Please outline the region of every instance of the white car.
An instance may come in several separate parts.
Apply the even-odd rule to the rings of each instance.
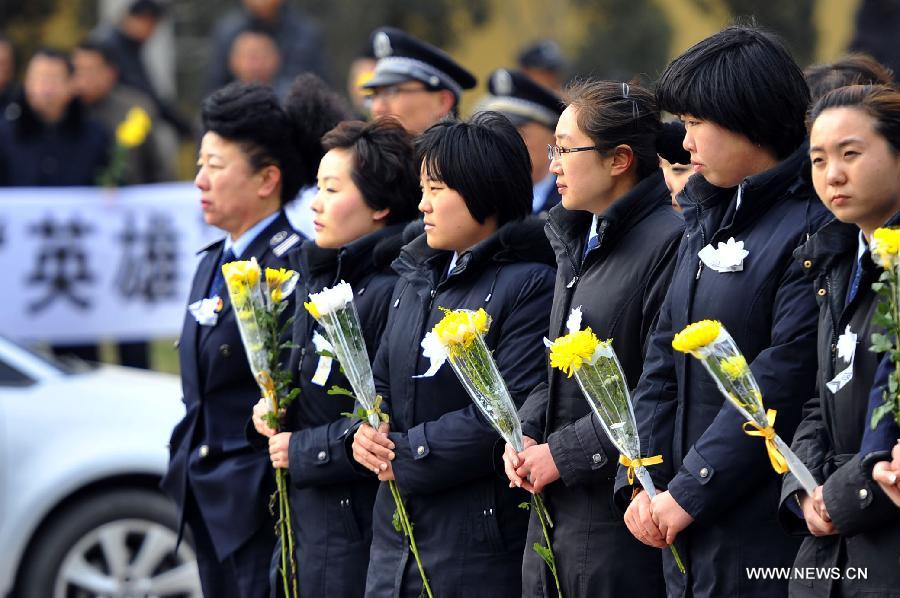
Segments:
[[[172,428],[184,414],[179,381],[176,376],[112,366],[73,369],[53,362],[0,337],[0,591],[0,595],[25,598],[152,597],[201,597],[195,554],[188,540],[175,549],[177,525],[174,504],[156,488],[168,462],[167,442]]]

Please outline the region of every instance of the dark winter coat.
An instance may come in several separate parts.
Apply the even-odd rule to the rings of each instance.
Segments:
[[[859,228],[835,220],[828,224],[794,254],[816,284],[809,291],[819,302],[818,361],[819,365],[818,396],[808,402],[791,446],[819,483],[824,483],[823,491],[826,508],[839,534],[823,537],[811,536],[797,510],[796,495],[805,493],[793,474],[786,474],[782,489],[781,519],[789,531],[806,536],[793,565],[799,567],[854,569],[851,576],[864,569],[868,579],[791,579],[790,594],[795,597],[900,596],[900,511],[871,479],[862,465],[863,455],[858,454],[864,430],[868,425],[866,413],[880,355],[869,351],[872,333],[880,331],[871,323],[880,298],[871,287],[882,271],[873,262],[867,250],[861,258],[861,276],[855,297],[847,304],[848,288],[856,270]],[[852,364],[853,377],[834,393],[827,383]],[[852,358],[838,340],[849,331],[857,335]]]
[[[749,579],[746,567],[790,567],[799,544],[782,531],[776,518],[781,479],[772,469],[762,440],[745,435],[742,426],[745,420],[723,396],[697,359],[672,350],[672,337],[689,323],[704,319],[719,319],[735,339],[760,385],[765,406],[777,410],[776,430],[789,443],[801,416],[802,405],[815,389],[816,305],[801,267],[791,255],[829,216],[809,186],[797,177],[802,168],[809,168],[804,146],[769,170],[744,179],[741,207],[736,207],[737,188],[716,188],[700,176],[692,176],[680,197],[686,225],[673,276],[633,399],[644,456],[662,455],[665,463],[648,468],[658,489],[668,489],[673,499],[696,520],[675,540],[688,570],[686,576],[679,573],[669,552],[663,551],[668,596],[718,597],[735,595],[768,598],[786,594],[787,582]],[[701,264],[697,254],[705,245],[728,241],[733,236],[749,253],[740,272],[718,272]],[[619,500],[631,494],[621,466],[616,486]]]
[[[551,210],[545,231],[556,254],[558,268],[548,338],[566,334],[565,323],[572,308],[582,306],[582,327],[589,326],[602,339],[611,338],[630,387],[636,386],[642,368],[645,348],[667,289],[684,222],[673,209],[661,172],[648,177],[614,203],[598,219],[599,246],[582,259],[592,219],[590,212],[570,211],[559,205]],[[551,368],[547,384],[539,384],[520,411],[525,434],[540,442],[547,442],[562,479],[545,489],[544,495],[555,524],[551,537],[565,597],[637,595],[650,597],[664,595],[660,551],[641,544],[628,531],[618,510],[610,507],[618,454],[591,411],[575,379]],[[549,596],[555,593],[552,577],[535,552],[526,549],[523,565],[523,596]],[[536,515],[530,521],[528,546],[543,538]]]
[[[361,597],[364,593],[371,540],[372,512],[378,481],[370,474],[361,474],[351,462],[352,458],[345,447],[351,422],[340,414],[354,411],[353,401],[345,397],[326,394],[333,384],[347,389],[351,386],[334,361],[322,386],[312,382],[320,361],[312,340],[314,331],[324,332],[302,305],[309,295],[344,280],[353,287],[355,304],[371,361],[380,345],[397,276],[389,266],[401,248],[402,225],[395,225],[363,237],[338,250],[318,248],[312,241],[307,241],[296,255],[294,266],[301,275],[293,337],[298,348],[292,351],[290,365],[301,393],[287,411],[284,430],[293,432],[289,444],[291,490],[300,590],[302,596]]]
[[[215,326],[200,326],[190,313],[186,314],[179,344],[179,357],[186,414],[173,430],[170,442],[170,463],[160,487],[178,504],[180,531],[184,521],[186,501],[190,491],[203,517],[220,560],[228,556],[248,539],[263,525],[273,525],[268,508],[269,498],[274,488],[274,477],[268,455],[253,448],[245,434],[246,422],[260,396],[260,391],[251,373],[227,290],[219,293],[224,303]],[[243,261],[255,257],[262,268],[280,268],[289,266],[282,253],[294,233],[283,212],[257,236],[240,257]],[[206,248],[194,278],[188,304],[206,297],[222,254],[224,241],[220,240]],[[294,311],[291,303],[286,313]]]
[[[447,274],[451,252],[430,249],[423,234],[404,247],[393,268],[401,275],[393,294],[387,328],[373,366],[377,390],[385,399],[392,418],[390,438],[396,446],[393,470],[413,525],[418,548],[434,594],[443,598],[480,596],[519,598],[521,594],[521,564],[528,514],[517,505],[529,499],[525,492],[510,488],[499,461],[502,441],[474,404],[447,363],[431,378],[412,378],[427,371],[430,362],[422,356],[420,341],[443,315],[439,308],[485,309],[493,320],[485,338],[515,403],[520,406],[529,391],[546,377],[545,351],[542,341],[548,326],[553,284],[552,255],[538,219],[510,223],[460,256],[455,267]],[[366,594],[372,597],[418,597],[422,588],[419,574],[404,537],[391,525],[395,506],[386,483],[379,487],[373,518],[373,535]]]
[[[108,163],[112,139],[102,124],[88,118],[79,100],[72,100],[60,122],[51,125],[45,124],[31,109],[21,94],[15,103],[10,104],[0,118],[0,186],[95,186],[99,176]]]

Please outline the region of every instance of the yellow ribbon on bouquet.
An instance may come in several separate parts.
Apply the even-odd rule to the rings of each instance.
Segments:
[[[787,461],[778,448],[774,440],[776,436],[774,429],[774,424],[777,412],[773,409],[768,409],[766,417],[769,426],[761,427],[753,421],[748,421],[743,424],[744,431],[748,436],[761,437],[765,439],[766,446],[769,457],[774,470],[779,474],[783,474],[789,471],[789,467]]]

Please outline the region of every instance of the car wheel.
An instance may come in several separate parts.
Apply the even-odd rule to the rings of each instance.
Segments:
[[[174,505],[163,496],[149,490],[118,490],[91,496],[55,515],[42,532],[22,569],[20,590],[23,598],[157,597],[177,598],[202,598],[195,554],[188,542],[183,541],[176,552],[177,516]]]

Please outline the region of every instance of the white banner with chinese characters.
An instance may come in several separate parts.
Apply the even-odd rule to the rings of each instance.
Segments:
[[[172,183],[110,189],[96,188],[0,188],[0,272],[3,280],[0,304],[0,334],[21,341],[44,341],[59,344],[95,341],[99,339],[137,340],[179,335],[199,249],[225,234],[203,222],[197,190],[189,183]]]

